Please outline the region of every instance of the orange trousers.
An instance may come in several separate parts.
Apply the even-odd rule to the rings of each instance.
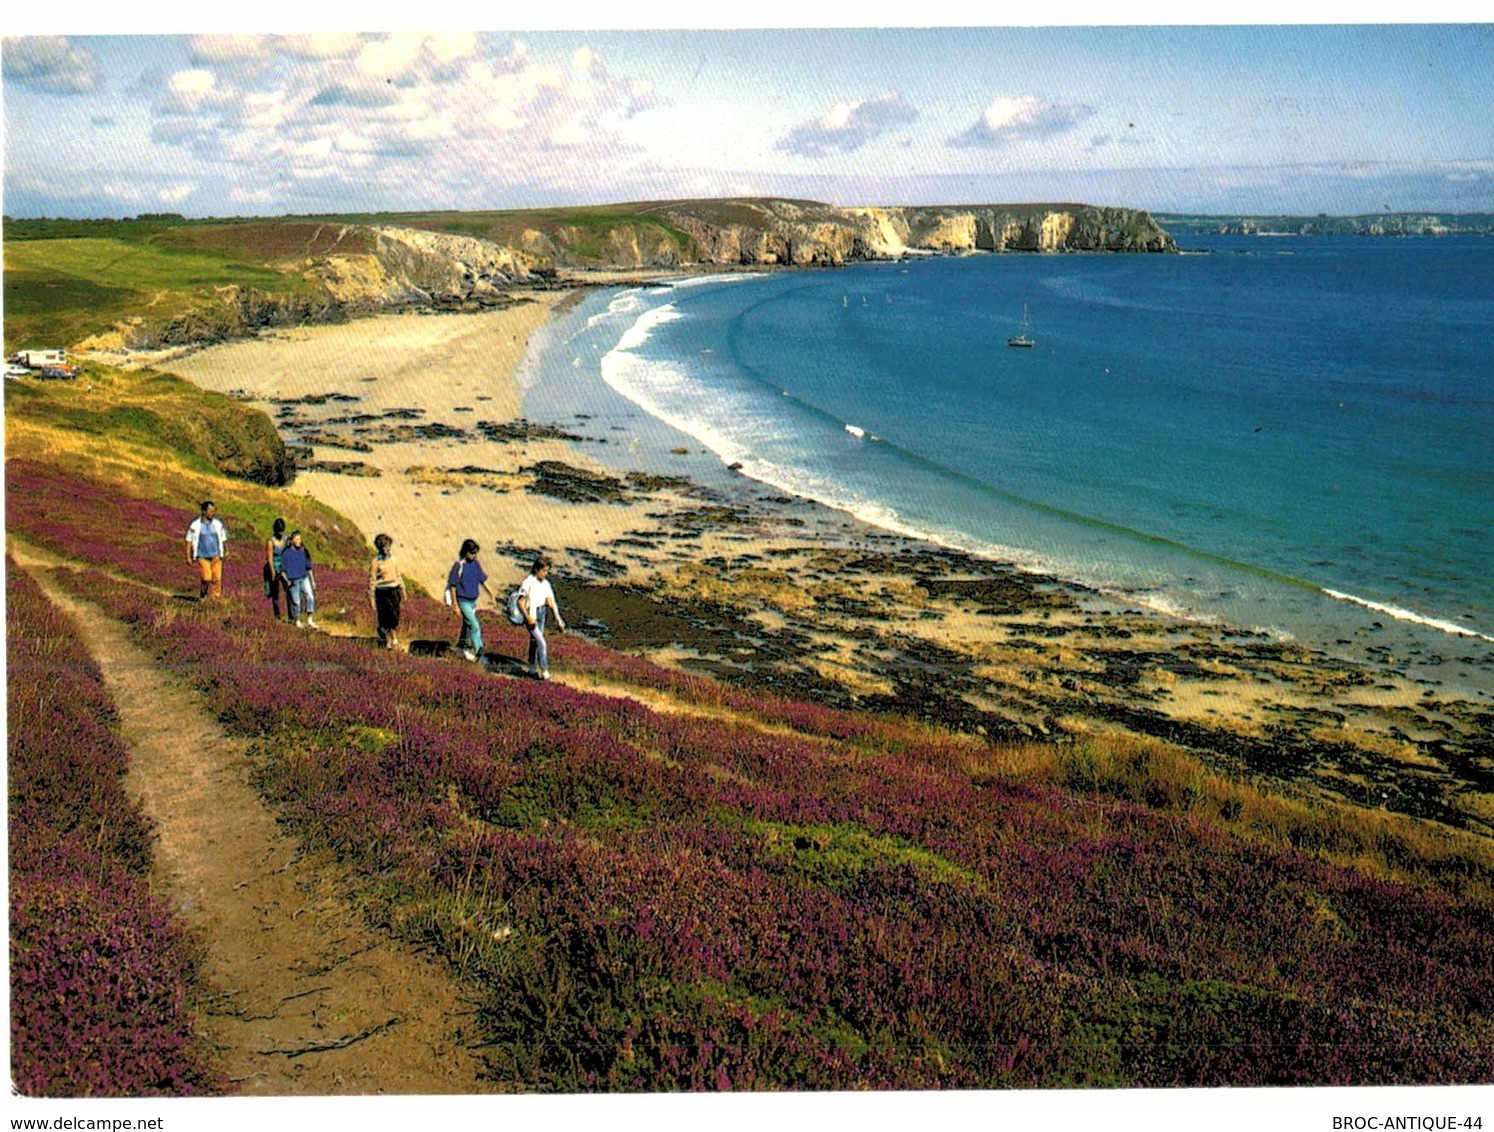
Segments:
[[[222,598],[222,568],[223,560],[221,556],[212,558],[198,558],[196,561],[199,568],[201,580],[200,598]]]

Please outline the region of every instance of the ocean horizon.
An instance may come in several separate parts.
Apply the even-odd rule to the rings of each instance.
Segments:
[[[882,529],[1050,573],[1142,608],[1290,640],[1349,659],[1384,663],[1447,689],[1494,696],[1494,341],[1494,245],[1484,238],[1214,237],[1180,239],[1185,255],[934,256],[828,270],[715,275],[595,292],[536,336],[520,374],[526,415],[589,437],[587,451],[619,469],[684,474],[727,493],[768,489],[836,508]],[[1009,348],[1027,315],[1034,346]]]

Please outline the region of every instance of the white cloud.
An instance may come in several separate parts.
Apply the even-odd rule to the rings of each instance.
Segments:
[[[819,157],[853,152],[881,135],[914,121],[918,116],[918,111],[897,92],[887,92],[863,99],[837,102],[824,117],[798,124],[776,143],[775,149],[808,157]]]
[[[287,53],[301,59],[318,60],[350,57],[361,48],[364,39],[360,35],[348,33],[317,33],[292,35],[278,38],[278,46]]]
[[[604,74],[605,68],[600,57],[594,50],[588,47],[582,47],[573,53],[571,60],[571,69],[579,75]]]
[[[189,56],[193,62],[208,64],[226,64],[267,58],[273,49],[275,37],[264,35],[199,35],[188,38],[188,48]]]
[[[178,204],[190,197],[195,190],[196,186],[192,184],[182,184],[157,190],[157,197],[162,203],[171,204]]]
[[[67,37],[47,36],[8,37],[3,40],[3,68],[5,80],[53,93],[82,94],[98,89],[100,78],[100,67],[96,56],[86,48],[75,45]]]
[[[206,103],[212,101],[222,101],[222,92],[217,90],[216,74],[208,70],[199,68],[174,73],[167,82],[167,105],[177,112],[188,114],[194,113]]]
[[[131,203],[140,201],[144,199],[144,194],[139,186],[131,182],[119,181],[110,181],[99,186],[99,192],[101,196],[109,200]]]
[[[398,33],[388,36],[368,39],[364,42],[355,59],[355,66],[365,75],[397,81],[418,80],[422,74],[428,76],[433,72],[439,76],[442,69],[473,56],[478,51],[479,39],[475,33],[446,33],[438,34]]]
[[[236,37],[221,44],[200,38],[192,44],[193,67],[170,76],[153,105],[152,138],[210,161],[235,166],[234,180],[247,192],[306,179],[347,177],[360,197],[379,187],[416,188],[423,199],[480,206],[486,184],[568,184],[595,179],[597,169],[637,152],[620,134],[621,123],[654,104],[654,84],[646,76],[612,76],[599,52],[587,47],[553,59],[536,58],[521,42],[492,43],[483,36],[462,33],[340,37]]]
[[[1025,141],[1047,139],[1065,133],[1093,115],[1093,108],[1079,103],[1051,102],[1032,95],[1002,96],[995,99],[968,129],[948,140],[951,146],[977,148],[999,148]]]

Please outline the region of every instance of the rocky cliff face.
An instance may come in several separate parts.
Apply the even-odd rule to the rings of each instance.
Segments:
[[[755,198],[669,202],[620,207],[603,218],[583,210],[541,228],[512,225],[493,239],[395,225],[343,226],[325,248],[294,262],[300,278],[282,293],[228,285],[173,316],[154,319],[144,312],[88,343],[96,348],[146,348],[218,341],[272,327],[341,320],[354,315],[405,309],[473,310],[505,304],[515,288],[552,285],[556,268],[582,266],[665,269],[686,265],[835,266],[858,260],[895,259],[911,251],[958,253],[969,251],[1056,253],[1077,251],[1176,252],[1172,238],[1143,211],[1067,204],[841,208],[812,201]]]
[[[217,342],[275,327],[343,321],[351,316],[409,309],[477,310],[509,303],[511,289],[535,284],[547,259],[545,252],[504,246],[472,237],[405,228],[381,226],[369,229],[371,252],[325,254],[305,261],[300,287],[280,293],[234,285],[213,288],[212,297],[164,320],[140,314],[117,326],[113,334],[95,336],[78,346],[106,350],[119,348],[146,349]]]
[[[228,286],[214,288],[210,299],[194,303],[189,308],[162,320],[139,314],[117,324],[112,332],[94,335],[73,345],[76,350],[152,349],[220,342],[267,328],[311,323],[343,321],[347,314],[333,296],[322,294],[272,294],[256,288]]]
[[[1069,204],[1049,205],[857,208],[838,209],[812,202],[742,200],[725,202],[683,202],[655,207],[658,214],[691,236],[700,264],[840,264],[855,260],[897,258],[910,250],[952,253],[971,250],[1045,252],[1100,251],[1123,252],[1176,252],[1172,238],[1143,211]]]
[[[950,253],[980,250],[996,252],[1176,252],[1172,239],[1145,211],[1074,204],[839,208],[817,202],[754,198],[669,202],[637,207],[631,218],[619,218],[603,237],[593,226],[561,226],[551,233],[525,232],[522,251],[529,252],[531,269],[546,262],[563,267],[667,268],[680,265],[833,266],[855,261],[898,258],[911,250]]]
[[[1086,251],[1135,252],[1176,252],[1174,241],[1143,211],[1128,209],[1073,205],[987,206],[956,207],[872,208],[849,210],[865,224],[875,225],[875,234],[867,232],[870,253],[895,256],[907,249],[952,252],[971,250],[1044,253]]]
[[[350,311],[418,305],[436,306],[487,305],[504,302],[507,288],[533,281],[533,269],[542,259],[521,248],[508,247],[472,237],[407,228],[374,227],[374,250],[369,254],[329,256],[308,269],[306,277],[319,283],[336,303]]]
[[[671,226],[689,235],[698,263],[726,265],[838,265],[865,255],[859,223],[847,213],[816,202],[772,200],[689,202],[663,206],[658,212]]]

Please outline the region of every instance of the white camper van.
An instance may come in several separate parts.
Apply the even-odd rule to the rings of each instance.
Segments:
[[[66,349],[30,349],[20,351],[11,358],[32,369],[39,369],[45,366],[66,364]]]

